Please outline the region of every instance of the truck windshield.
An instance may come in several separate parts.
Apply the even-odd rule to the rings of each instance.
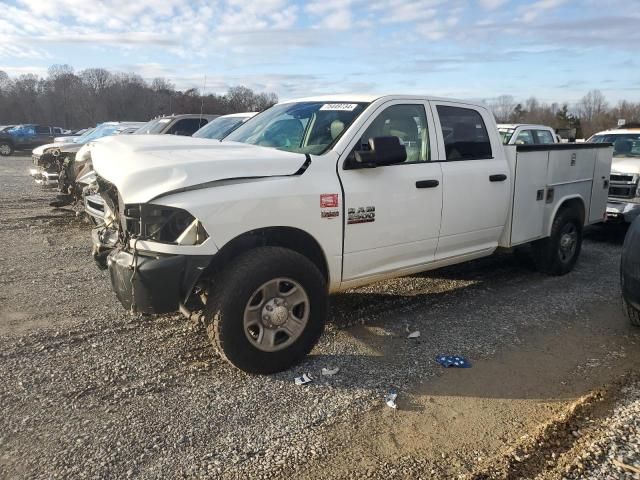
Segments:
[[[589,140],[590,143],[612,143],[614,147],[614,156],[620,157],[621,156],[631,156],[633,157],[640,156],[640,132],[636,133],[630,134],[610,134],[596,135]]]
[[[334,144],[351,124],[364,110],[369,105],[365,103],[329,102],[296,102],[280,104],[270,108],[256,117],[246,122],[226,137],[223,141],[231,141],[276,148],[285,151],[314,154],[322,154]]]
[[[193,137],[213,139],[222,139],[241,124],[247,117],[219,117],[208,123],[208,124],[201,128],[192,135]]]
[[[74,140],[74,143],[84,144],[90,141],[114,134],[114,133],[122,128],[122,126],[118,124],[103,124],[87,132]]]
[[[508,144],[512,137],[515,131],[515,129],[505,128],[501,128],[500,127],[499,132],[501,136],[503,144]]]

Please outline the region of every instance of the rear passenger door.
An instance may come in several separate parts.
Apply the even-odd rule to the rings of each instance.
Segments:
[[[436,253],[436,260],[464,255],[496,248],[506,223],[510,198],[510,175],[502,144],[496,134],[490,135],[487,128],[495,129],[495,125],[488,111],[460,103],[433,101],[431,106],[435,119],[439,145],[437,158],[442,168],[443,205],[440,236]]]

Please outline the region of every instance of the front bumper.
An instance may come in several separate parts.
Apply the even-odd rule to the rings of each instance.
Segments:
[[[37,184],[45,186],[57,186],[58,184],[59,174],[56,172],[49,172],[41,167],[37,166],[29,168],[29,173],[34,179]]]
[[[606,209],[607,222],[616,223],[632,223],[640,214],[640,203],[625,202],[624,200],[620,200],[609,198]]]
[[[92,237],[94,245],[94,256],[99,266],[108,268],[112,285],[118,299],[125,308],[133,312],[155,314],[175,312],[187,301],[196,283],[211,261],[211,256],[183,255],[169,255],[150,252],[139,252],[135,253],[117,248],[110,247],[101,242],[101,237],[98,229],[94,229]]]

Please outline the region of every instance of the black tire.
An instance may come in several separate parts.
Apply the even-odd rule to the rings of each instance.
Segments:
[[[285,370],[302,360],[317,343],[324,329],[328,308],[328,298],[326,282],[323,276],[315,265],[303,255],[288,249],[277,247],[259,247],[246,252],[233,261],[220,275],[216,275],[214,284],[210,287],[205,310],[205,322],[207,333],[212,343],[222,357],[235,367],[248,373],[269,374]],[[245,309],[260,286],[277,278],[288,278],[300,284],[306,293],[309,305],[308,320],[299,337],[291,344],[278,351],[266,352],[253,345],[245,332],[244,319]]]
[[[532,245],[533,258],[537,269],[542,272],[551,275],[557,276],[564,275],[570,272],[574,267],[580,254],[582,243],[582,222],[580,213],[573,208],[563,208],[557,213],[552,225],[551,234],[548,238],[536,241]],[[575,235],[573,247],[569,252],[561,245],[566,235]]]
[[[628,303],[623,299],[623,308],[632,325],[640,327],[640,311]]]
[[[14,151],[13,146],[10,142],[4,141],[0,141],[0,155],[3,156],[10,156]]]

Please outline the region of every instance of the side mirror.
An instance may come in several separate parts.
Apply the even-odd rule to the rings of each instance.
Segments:
[[[345,160],[344,169],[350,169],[373,168],[406,162],[407,155],[405,146],[401,144],[399,138],[395,136],[388,136],[386,137],[377,137],[369,139],[370,150],[364,151],[356,151]]]

